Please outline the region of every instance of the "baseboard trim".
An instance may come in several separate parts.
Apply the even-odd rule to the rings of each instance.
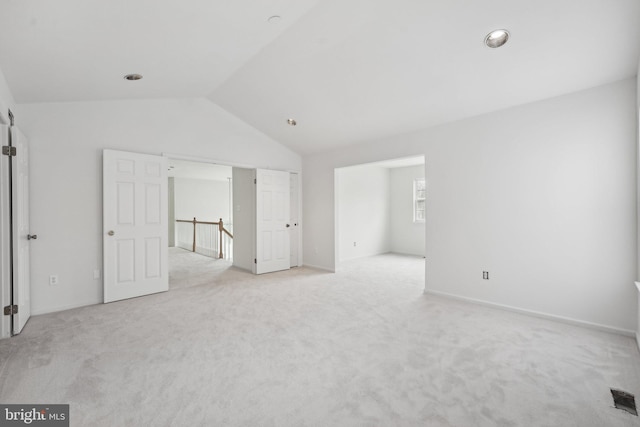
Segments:
[[[62,306],[54,307],[49,309],[39,310],[32,310],[31,315],[34,316],[59,312],[68,310],[78,308],[94,305],[102,304],[104,302],[101,300],[99,301],[93,301],[81,303]]]
[[[418,254],[420,253],[401,252],[392,250],[393,251],[387,252],[390,254],[402,255],[409,256],[413,256],[417,257],[426,258],[426,256],[424,253]]]
[[[328,272],[333,273],[335,273],[335,270],[326,267],[314,265],[306,263],[304,263],[300,266],[311,268]]]
[[[516,307],[487,301],[438,291],[425,289],[423,294],[429,294],[457,300],[486,306],[544,319],[557,321],[562,323],[569,324],[603,332],[607,332],[632,338],[636,338],[637,343],[638,336],[635,331],[624,329],[571,318]]]

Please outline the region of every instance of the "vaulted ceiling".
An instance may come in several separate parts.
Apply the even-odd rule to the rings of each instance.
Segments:
[[[18,103],[176,97],[206,97],[259,130],[300,153],[307,154],[380,137],[406,132],[612,82],[636,75],[640,50],[640,0],[625,0],[365,0],[0,0],[0,66]],[[491,50],[482,43],[487,32],[503,27],[512,35],[505,47]],[[142,73],[143,79],[132,83],[122,79],[128,73]],[[287,118],[295,118],[298,126],[288,126]]]

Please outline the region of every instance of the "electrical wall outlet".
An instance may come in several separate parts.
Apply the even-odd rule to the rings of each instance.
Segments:
[[[483,279],[485,280],[489,280],[489,272],[487,271],[483,271]]]
[[[357,246],[356,242],[353,242],[353,246],[356,247]]]
[[[56,275],[51,275],[49,278],[49,284],[52,286],[58,285],[59,281],[58,276]]]

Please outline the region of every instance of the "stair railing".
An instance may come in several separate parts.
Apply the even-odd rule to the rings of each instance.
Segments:
[[[221,217],[218,222],[214,222],[198,221],[194,216],[193,220],[176,220],[176,222],[181,223],[191,223],[193,226],[192,241],[191,248],[192,252],[196,252],[197,246],[198,237],[197,230],[197,225],[218,225],[217,230],[218,232],[212,240],[217,241],[218,251],[218,258],[224,258],[223,249],[223,238],[225,234],[231,239],[233,239],[233,235],[224,227],[224,223]]]

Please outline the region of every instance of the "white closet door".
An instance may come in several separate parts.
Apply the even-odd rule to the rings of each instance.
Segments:
[[[9,189],[10,178],[9,173],[9,164],[10,158],[4,155],[0,155],[0,256],[0,307],[3,308],[11,304],[11,271],[10,256],[11,246],[10,235],[11,231],[9,201],[10,194]],[[0,314],[0,338],[6,338],[11,336],[11,317]],[[9,127],[5,125],[0,125],[0,146],[8,146],[9,142]]]
[[[103,231],[104,253],[104,303],[110,302],[168,290],[168,193],[167,158],[158,156],[110,150],[103,151]]]
[[[18,311],[13,317],[13,334],[19,334],[29,319],[31,310],[30,289],[30,246],[31,242],[29,238],[30,228],[29,189],[29,156],[28,141],[22,132],[14,126],[11,130],[11,142],[17,153],[12,159],[12,169],[13,225],[13,304],[17,305]]]

